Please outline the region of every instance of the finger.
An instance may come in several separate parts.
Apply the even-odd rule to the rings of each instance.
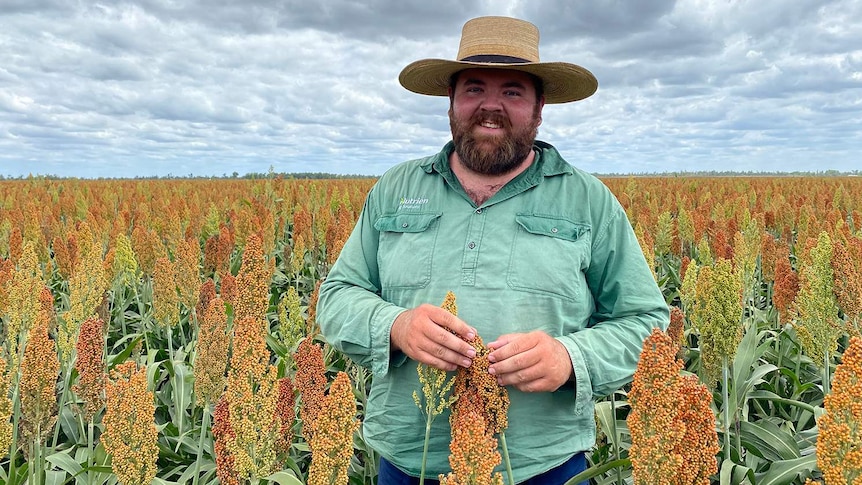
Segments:
[[[497,384],[503,386],[512,386],[522,391],[529,392],[533,392],[538,389],[541,382],[544,377],[539,366],[534,366],[511,372],[497,375]]]
[[[423,350],[439,358],[445,359],[451,362],[460,364],[462,359],[472,359],[476,354],[475,349],[468,343],[439,326],[433,325],[428,331],[420,345]]]
[[[489,354],[489,373],[493,375],[510,375],[526,371],[528,369],[532,368],[540,363],[541,357],[538,353],[531,350],[517,353],[505,358],[497,357],[494,362],[491,362]],[[530,377],[529,374],[519,377],[520,382]],[[496,352],[501,352],[508,349],[507,347]]]
[[[526,334],[509,334],[500,336],[493,342],[487,345],[491,351],[488,357],[490,363],[501,362],[528,350],[534,345],[529,342]]]
[[[455,315],[446,311],[441,308],[437,308],[435,314],[431,316],[434,322],[448,330],[464,340],[471,341],[475,338],[477,331]]]

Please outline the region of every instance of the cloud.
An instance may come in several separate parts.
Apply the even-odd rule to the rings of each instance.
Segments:
[[[862,23],[862,3],[851,0],[819,0],[742,2],[733,0],[555,1],[405,1],[217,0],[131,0],[115,3],[9,0],[0,12],[0,175],[15,176],[43,173],[82,177],[196,175],[276,171],[379,174],[400,161],[435,153],[448,139],[447,99],[407,93],[396,81],[402,67],[419,58],[454,58],[462,24],[477,15],[514,15],[540,26],[542,59],[574,62],[591,70],[599,80],[599,91],[592,98],[574,104],[546,106],[540,138],[555,144],[571,162],[590,172],[654,172],[688,170],[859,170],[858,147],[862,145],[862,48],[857,39]]]

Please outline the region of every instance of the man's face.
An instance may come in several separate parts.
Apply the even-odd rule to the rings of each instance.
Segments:
[[[460,73],[454,88],[450,93],[451,101],[449,115],[455,149],[462,163],[469,169],[480,174],[495,175],[506,173],[518,167],[529,154],[541,123],[541,111],[545,99],[537,99],[533,80],[528,74],[518,71],[494,69],[468,69]]]

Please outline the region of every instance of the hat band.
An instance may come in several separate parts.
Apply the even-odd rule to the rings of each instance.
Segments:
[[[526,59],[516,57],[500,55],[474,55],[462,59],[459,61],[466,62],[486,63],[499,64],[514,64],[529,63],[530,61]]]

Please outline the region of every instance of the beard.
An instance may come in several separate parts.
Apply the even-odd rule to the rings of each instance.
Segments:
[[[451,107],[449,111],[450,124],[456,153],[464,166],[473,172],[485,175],[499,175],[507,173],[518,167],[530,153],[538,131],[538,111],[534,110],[532,122],[527,126],[520,129],[514,129],[511,125],[508,118],[498,113],[477,113],[467,120],[456,119]],[[473,129],[486,119],[501,126],[502,134],[498,136],[476,135]]]

